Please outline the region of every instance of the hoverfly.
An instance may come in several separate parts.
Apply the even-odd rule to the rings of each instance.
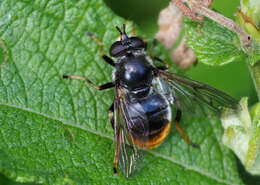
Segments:
[[[97,90],[104,90],[110,88],[114,88],[114,102],[109,109],[109,117],[114,131],[115,149],[113,170],[116,175],[118,163],[123,174],[128,178],[135,169],[135,164],[139,159],[140,149],[145,149],[149,150],[158,147],[165,139],[169,133],[171,126],[172,118],[171,105],[177,107],[176,115],[173,121],[174,125],[189,145],[198,148],[198,146],[192,143],[184,133],[179,124],[184,106],[189,106],[194,107],[194,103],[198,104],[203,103],[218,111],[223,107],[230,107],[235,109],[238,102],[228,95],[216,89],[173,73],[165,72],[168,67],[166,62],[159,58],[154,56],[151,57],[165,65],[157,67],[153,65],[151,60],[146,54],[147,43],[142,39],[135,35],[134,29],[132,29],[133,36],[129,38],[126,32],[124,23],[122,32],[118,26],[116,28],[120,34],[120,40],[113,43],[110,49],[110,55],[117,59],[115,61],[102,52],[103,45],[92,33],[87,33],[91,38],[95,40],[100,47],[99,52],[105,61],[115,68],[114,77],[114,81],[98,86],[94,85],[88,78],[63,74],[63,78],[76,79],[85,81]]]

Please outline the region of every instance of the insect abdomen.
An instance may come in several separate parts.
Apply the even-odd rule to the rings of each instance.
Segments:
[[[168,134],[170,130],[171,112],[169,104],[167,100],[160,94],[153,92],[152,94],[136,103],[130,104],[130,112],[133,112],[130,116],[133,123],[134,127],[132,127],[130,131],[133,138],[134,144],[141,148],[150,149],[158,147],[164,140]]]

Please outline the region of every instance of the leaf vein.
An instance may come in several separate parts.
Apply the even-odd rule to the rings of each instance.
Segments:
[[[25,108],[14,105],[12,105],[4,103],[0,103],[0,105],[9,107],[32,113],[38,115],[39,115],[52,120],[58,121],[66,125],[81,129],[85,131],[89,132],[98,136],[103,137],[108,139],[113,140],[113,137],[109,135],[96,131],[92,129],[87,128],[83,126],[72,123],[62,119],[53,117],[49,115],[35,111],[29,108]],[[167,160],[184,168],[195,172],[214,180],[220,183],[231,185],[235,185],[235,184],[231,182],[224,179],[222,179],[211,174],[198,168],[191,166],[188,165],[182,162],[180,162],[168,156],[166,156],[154,151],[146,151],[149,153],[159,158]]]

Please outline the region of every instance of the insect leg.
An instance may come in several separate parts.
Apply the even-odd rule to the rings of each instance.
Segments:
[[[88,84],[97,90],[103,90],[114,87],[115,86],[114,82],[110,82],[99,86],[94,85],[88,78],[84,77],[69,75],[63,75],[63,77],[62,75],[63,79],[73,79],[86,81]]]
[[[117,127],[114,130],[115,136],[116,148],[114,156],[113,171],[115,176],[117,173],[117,167],[119,159],[119,155],[121,142],[121,130],[120,132],[118,128],[117,128],[119,126],[115,126]]]
[[[95,41],[96,41],[99,46],[99,52],[101,56],[105,61],[106,62],[112,66],[115,66],[115,62],[109,57],[103,53],[103,45],[101,41],[95,36],[91,33],[90,32],[86,33]]]
[[[156,41],[158,40],[154,39],[150,48],[150,55],[153,59],[158,61],[164,64],[164,66],[162,66],[156,67],[161,70],[165,70],[168,69],[168,65],[167,62],[166,62],[160,58],[158,57],[153,54],[153,48],[156,43]]]
[[[139,36],[136,36],[135,29],[135,23],[134,21],[131,28],[131,32],[133,37],[137,37],[143,40],[145,44],[145,49],[146,51],[148,41],[146,41],[148,40]]]
[[[191,140],[187,137],[182,129],[179,125],[180,120],[181,118],[182,112],[180,108],[177,108],[176,119],[175,117],[174,125],[179,133],[183,136],[184,140],[191,146],[197,149],[199,149],[199,146],[191,142]]]
[[[135,37],[136,37],[135,28],[135,23],[134,21],[131,28],[132,36]]]
[[[109,118],[111,123],[112,128],[114,129],[114,120],[113,116],[114,110],[114,104],[113,102],[109,109],[109,113],[107,114],[109,114]]]

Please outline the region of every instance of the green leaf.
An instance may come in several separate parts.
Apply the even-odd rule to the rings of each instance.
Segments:
[[[239,40],[236,35],[236,34],[218,24],[218,23],[204,17],[203,22],[201,29],[199,23],[193,22],[190,20],[185,20],[185,31],[187,38],[187,44],[195,53],[198,58],[199,62],[202,62],[208,65],[223,65],[234,61],[245,60],[245,55],[240,47]]]
[[[25,183],[27,184],[23,183],[15,182],[10,180],[6,177],[4,175],[0,174],[0,184],[3,185],[37,185],[39,184],[31,183]]]
[[[251,52],[247,59],[248,64],[253,67],[257,65],[259,63],[260,59],[260,43],[253,43],[255,44],[252,48]]]
[[[241,1],[241,13],[239,13],[236,17],[236,22],[252,37],[252,41],[250,49],[247,52],[248,57],[247,60],[248,64],[253,68],[260,60],[260,27],[259,29],[260,23],[260,1],[255,0],[247,1],[249,0],[245,0]],[[242,16],[242,12],[243,13],[245,17]],[[256,69],[252,69],[253,72]],[[259,81],[256,79],[255,77],[255,81]]]
[[[260,44],[260,1],[256,0],[242,0],[240,5],[242,13],[250,20],[244,20],[242,15],[240,14],[237,15],[236,18],[237,23],[248,33],[249,33],[258,44]]]
[[[61,78],[62,74],[69,74],[87,76],[96,84],[102,84],[112,80],[112,68],[104,62],[98,53],[98,46],[92,39],[86,36],[87,31],[94,33],[104,44],[104,52],[108,53],[109,46],[120,36],[114,27],[127,23],[127,29],[130,30],[130,23],[114,15],[101,0],[69,0],[65,1],[57,0],[36,1],[28,0],[1,0],[0,7],[0,37],[8,51],[0,53],[9,57],[5,65],[1,67],[0,74],[0,171],[8,177],[19,182],[35,182],[45,184],[158,184],[242,184],[237,172],[235,159],[232,153],[220,143],[223,132],[219,121],[214,117],[200,117],[193,115],[185,114],[181,125],[191,140],[200,145],[201,149],[196,150],[188,146],[174,128],[162,146],[157,149],[148,152],[144,160],[142,169],[131,179],[126,179],[121,175],[113,176],[112,168],[114,151],[113,132],[108,118],[107,111],[113,100],[113,91],[97,92],[82,81],[65,80]],[[165,58],[166,52],[160,47],[155,48],[160,57]]]

